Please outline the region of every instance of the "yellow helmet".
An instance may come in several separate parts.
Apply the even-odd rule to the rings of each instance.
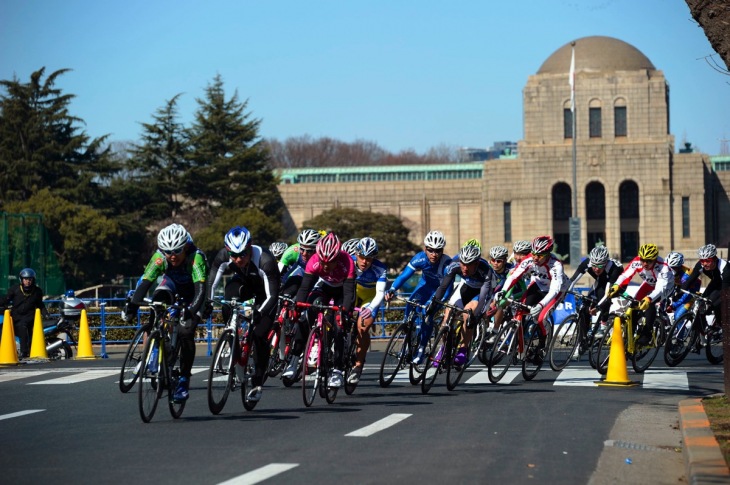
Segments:
[[[659,252],[658,251],[658,247],[654,244],[644,244],[639,248],[639,252],[638,254],[641,259],[648,260],[656,260],[658,256]]]
[[[464,246],[475,246],[481,249],[481,244],[479,240],[474,238],[467,240],[464,244]]]

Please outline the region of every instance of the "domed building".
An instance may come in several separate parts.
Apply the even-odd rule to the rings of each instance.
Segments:
[[[727,189],[730,185],[730,171],[722,181],[714,173],[708,156],[688,150],[674,152],[675,140],[669,129],[669,87],[663,73],[638,49],[618,39],[593,35],[564,45],[547,58],[523,88],[524,138],[518,142],[518,155],[474,164],[456,164],[452,167],[371,167],[328,169],[298,169],[283,174],[286,183],[279,186],[294,226],[336,205],[399,215],[411,229],[411,239],[419,245],[429,229],[441,229],[447,237],[447,252],[456,253],[461,241],[478,236],[485,247],[500,244],[510,246],[514,240],[530,239],[539,234],[553,234],[559,254],[569,255],[571,220],[574,213],[581,225],[572,229],[580,235],[580,254],[586,254],[597,242],[603,242],[613,254],[625,261],[635,256],[641,243],[655,242],[663,255],[672,250],[682,251],[691,260],[699,246],[712,241],[723,247],[730,231],[718,222],[730,220]],[[569,80],[573,47],[575,55],[573,97]],[[474,169],[481,169],[481,177],[474,177]],[[377,198],[370,182],[377,182]],[[423,179],[415,176],[414,172],[424,171]],[[575,145],[573,138],[573,117],[575,117]]]

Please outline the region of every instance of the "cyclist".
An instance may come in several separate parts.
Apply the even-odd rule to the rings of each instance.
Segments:
[[[394,295],[416,271],[421,271],[421,277],[411,296],[411,300],[421,304],[426,304],[431,298],[443,279],[445,269],[451,261],[450,257],[444,254],[444,249],[446,242],[443,234],[439,231],[433,230],[424,237],[424,250],[417,253],[410,261],[393,283],[391,287],[385,294],[385,300],[390,301]],[[420,364],[424,358],[425,348],[433,330],[433,323],[431,318],[426,318],[419,331],[419,345],[417,353],[413,360],[413,364]],[[405,319],[407,320],[410,313],[414,309],[408,304],[405,310]]]
[[[525,275],[530,274],[530,282],[521,299],[524,304],[532,307],[530,314],[539,327],[539,341],[535,358],[541,361],[544,357],[544,351],[547,336],[544,321],[547,316],[562,299],[568,287],[568,280],[564,273],[563,263],[551,252],[554,246],[554,240],[549,236],[538,236],[531,242],[531,256],[522,260],[508,277],[502,289],[495,293],[494,301],[500,301]]]
[[[717,250],[715,245],[711,244],[707,244],[698,249],[699,260],[695,265],[688,279],[682,283],[682,289],[689,290],[702,273],[710,279],[702,295],[712,301],[713,311],[717,325],[722,321],[721,302],[721,294],[723,289],[730,287],[730,262],[717,256]]]
[[[599,301],[604,297],[607,288],[614,284],[623,271],[623,266],[619,261],[610,258],[608,249],[604,246],[600,245],[593,248],[587,258],[583,258],[573,274],[570,278],[570,290],[575,286],[586,272],[595,280],[588,294],[594,297]],[[595,337],[599,338],[603,336],[607,327],[607,320],[610,307],[610,299],[607,299],[598,306],[590,309],[590,314],[594,315],[599,312],[598,318],[600,325],[596,333]],[[588,326],[590,322],[586,321],[580,322],[586,327],[581,329],[583,335],[587,335],[589,330]]]
[[[531,251],[531,242],[527,240],[518,240],[513,243],[513,252],[508,259],[507,262],[513,264],[513,268],[520,264],[522,260],[523,260],[529,256]]]
[[[358,333],[356,363],[348,379],[349,384],[355,384],[359,382],[370,343],[370,329],[374,321],[380,305],[383,300],[387,283],[386,276],[387,269],[386,265],[374,257],[378,254],[378,247],[376,241],[370,237],[364,237],[357,242],[355,261],[356,279],[356,302],[355,306],[360,307],[357,323],[357,329]]]
[[[358,252],[358,246],[361,239],[357,238],[353,238],[348,240],[342,244],[342,250],[350,255],[354,258]]]
[[[272,243],[269,247],[269,251],[274,258],[278,262],[282,256],[289,246],[286,242],[277,241]]]
[[[684,257],[682,253],[676,252],[670,252],[667,256],[665,260],[667,264],[673,272],[674,278],[675,291],[671,301],[671,307],[673,311],[675,321],[678,319],[691,308],[694,299],[691,295],[680,291],[682,284],[690,278],[691,271],[688,267],[684,266]],[[699,291],[701,282],[697,278],[690,286],[688,291],[695,293]]]
[[[327,303],[332,300],[335,306],[341,307],[344,318],[343,325],[347,325],[350,320],[355,301],[356,272],[354,263],[350,255],[341,250],[341,243],[335,233],[331,232],[319,240],[316,247],[316,252],[308,261],[303,279],[295,298],[296,302],[307,302],[311,303],[317,300]],[[301,357],[304,345],[304,341],[314,321],[315,311],[305,311],[295,326],[294,344],[292,350],[292,361],[287,369],[294,366],[291,376],[295,375],[297,365]],[[343,363],[344,333],[336,325],[332,325],[334,332],[335,355],[334,368],[327,384],[332,387],[341,387],[343,383],[342,373]]]
[[[634,276],[638,275],[643,281],[636,292],[634,298],[641,301],[637,309],[644,313],[645,320],[644,324],[640,329],[640,333],[637,345],[644,346],[650,343],[654,320],[656,315],[656,308],[654,304],[667,299],[672,293],[674,289],[674,274],[664,260],[658,256],[658,247],[654,244],[649,243],[640,246],[638,256],[631,261],[628,266],[617,279],[608,294],[609,298],[615,297],[620,291],[624,291]]]
[[[289,247],[280,258],[279,263],[279,268],[282,283],[281,290],[281,294],[290,296],[296,293],[302,280],[304,273],[304,269],[308,261],[314,253],[316,245],[322,236],[321,232],[310,229],[304,229],[298,236],[297,243]]]
[[[458,365],[463,365],[467,359],[467,350],[473,336],[473,330],[491,297],[493,272],[487,261],[481,258],[481,248],[470,239],[460,250],[459,254],[455,256],[445,271],[445,275],[436,291],[426,312],[428,318],[433,318],[439,306],[433,302],[441,301],[454,287],[448,302],[456,307],[465,309],[469,312],[462,315],[463,321],[461,344],[458,349],[454,361]],[[451,309],[446,308],[445,321]],[[455,284],[456,275],[460,276],[460,281]]]
[[[36,309],[40,309],[43,318],[50,318],[49,313],[43,302],[43,291],[36,283],[36,272],[31,268],[25,268],[20,271],[19,276],[20,283],[9,288],[6,296],[0,298],[0,307],[4,309],[9,305],[13,305],[10,312],[15,334],[20,339],[20,358],[27,358],[30,354]]]
[[[493,291],[499,291],[502,287],[510,271],[513,269],[514,265],[507,261],[508,257],[508,251],[506,247],[499,245],[490,248],[489,257],[489,264],[492,269],[492,279],[491,286]],[[492,334],[487,338],[487,343],[492,344],[504,320],[504,313],[503,308],[495,305],[490,305],[489,314],[493,314],[493,327],[491,330]]]
[[[162,275],[162,279],[153,294],[153,300],[173,304],[177,294],[185,302],[186,306],[181,319],[178,334],[181,349],[180,362],[181,377],[172,398],[179,403],[189,398],[189,387],[191,372],[195,357],[195,329],[208,312],[206,286],[207,264],[204,253],[195,246],[192,238],[186,229],[180,224],[171,224],[159,231],[157,238],[158,248],[152,256],[146,267],[142,278],[124,312],[125,319],[130,322],[134,317],[145,296],[154,282]]]
[[[225,299],[239,298],[244,301],[254,298],[253,315],[251,332],[255,350],[255,374],[252,379],[251,388],[247,396],[248,401],[259,401],[262,394],[263,377],[268,367],[269,352],[268,335],[272,327],[276,314],[280,282],[280,273],[275,259],[270,252],[252,243],[250,232],[245,227],[237,226],[230,229],[224,237],[224,247],[216,255],[211,266],[209,276],[210,288],[207,295],[212,299],[218,285],[223,279],[224,275],[233,275],[225,286],[224,293]],[[224,321],[228,322],[232,312],[230,307],[224,306],[222,311]]]

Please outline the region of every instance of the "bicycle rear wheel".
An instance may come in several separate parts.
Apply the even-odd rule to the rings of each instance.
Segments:
[[[207,398],[210,411],[215,415],[219,414],[224,407],[231,389],[233,389],[235,376],[234,367],[234,335],[232,329],[226,329],[218,339],[208,373],[207,384]]]
[[[449,391],[453,391],[459,383],[468,364],[471,353],[471,347],[467,348],[467,359],[465,364],[459,365],[455,363],[455,358],[457,353],[456,349],[458,348],[456,342],[452,341],[448,348],[452,349],[451,354],[445,363],[446,369],[446,378],[447,388]]]
[[[723,333],[721,324],[717,320],[717,316],[715,316],[715,320],[712,326],[706,326],[706,342],[705,351],[707,359],[710,363],[715,365],[723,363]]]
[[[119,385],[121,393],[126,393],[132,389],[137,380],[141,368],[141,364],[144,347],[144,340],[149,333],[148,327],[142,326],[136,332],[128,347],[121,369],[119,381]]]
[[[517,329],[520,327],[517,321],[513,320],[502,325],[498,333],[492,346],[488,360],[488,376],[491,383],[498,383],[502,379],[515,359],[518,347],[518,340]]]
[[[465,368],[470,367],[479,354],[486,340],[487,336],[488,323],[486,319],[482,316],[475,328],[473,338],[469,350],[469,356]]]
[[[632,356],[632,365],[636,373],[643,373],[648,369],[655,359],[658,354],[660,346],[662,346],[664,341],[664,326],[662,321],[658,316],[655,319],[653,327],[651,331],[651,338],[650,343],[640,348],[636,344],[636,348]],[[645,324],[642,318],[641,324]],[[636,337],[638,341],[638,329]]]
[[[668,337],[664,346],[664,361],[670,368],[678,365],[683,361],[694,346],[699,335],[699,331],[696,327],[688,328],[692,323],[695,316],[691,313],[686,313],[675,321],[669,331]]]
[[[569,363],[574,354],[576,353],[581,339],[581,333],[579,325],[579,319],[577,314],[571,314],[563,320],[561,324],[557,326],[548,350],[549,358],[549,363],[552,370],[557,371],[563,370]]]
[[[322,358],[321,348],[322,350],[319,327],[315,327],[310,331],[302,358],[302,384],[303,400],[306,407],[310,407],[313,403],[315,397],[319,390]],[[316,351],[317,357],[310,362],[310,355],[312,355],[312,349],[316,347],[318,350]]]
[[[258,401],[252,401],[248,399],[248,393],[253,389],[252,380],[256,371],[256,348],[255,344],[252,340],[249,347],[248,355],[243,358],[243,380],[241,384],[241,396],[243,407],[248,411],[252,411],[257,405]]]
[[[540,339],[539,334],[539,328],[538,324],[534,323],[530,325],[528,333],[525,339],[526,356],[522,363],[522,368],[521,372],[523,377],[526,381],[532,380],[537,374],[542,367],[546,355],[546,351],[552,342],[551,335],[552,325],[548,322],[544,322],[546,334],[545,339],[545,344],[542,349],[538,349]]]
[[[345,364],[344,379],[345,394],[349,395],[353,394],[358,384],[349,382],[349,378],[352,374],[354,368],[355,368],[357,348],[357,333],[356,328],[347,334],[345,342],[345,351],[344,360]]]
[[[398,326],[392,335],[385,350],[380,368],[379,379],[379,383],[381,387],[388,387],[392,382],[399,371],[404,367],[406,358],[410,356],[411,352],[410,343],[408,340],[408,325],[404,323]]]
[[[160,374],[159,351],[162,340],[159,332],[155,330],[148,338],[144,346],[142,362],[138,378],[138,405],[141,418],[145,423],[149,423],[154,415],[157,407],[158,401],[162,394],[163,384],[160,380]],[[153,349],[157,349],[158,361],[152,364],[156,368],[157,372],[152,372],[148,369]]]
[[[431,351],[425,364],[425,369],[421,383],[421,389],[424,394],[428,393],[435,381],[439,373],[441,373],[445,367],[450,356],[450,329],[447,327],[441,327],[438,332]]]

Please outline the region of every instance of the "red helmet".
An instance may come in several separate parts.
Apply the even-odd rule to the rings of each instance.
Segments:
[[[334,260],[340,252],[341,248],[341,244],[339,239],[334,232],[330,232],[319,240],[316,247],[316,252],[322,262],[330,262]]]
[[[533,254],[541,254],[551,252],[554,246],[553,239],[549,236],[539,236],[534,238],[531,245],[531,249]]]

